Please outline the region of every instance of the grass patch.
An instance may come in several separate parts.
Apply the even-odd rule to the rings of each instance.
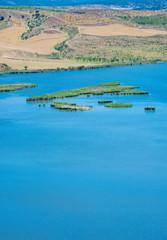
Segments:
[[[55,103],[51,104],[51,107],[58,110],[73,111],[86,111],[91,109],[93,107],[91,106],[79,106],[74,103],[70,103],[70,104],[66,102],[53,102]]]
[[[0,84],[0,92],[9,92],[19,90],[30,88],[36,87],[38,85],[34,84],[24,83],[21,83],[17,84]]]
[[[122,103],[113,103],[111,104],[106,104],[105,107],[112,108],[124,108],[133,107],[133,105],[132,104]]]

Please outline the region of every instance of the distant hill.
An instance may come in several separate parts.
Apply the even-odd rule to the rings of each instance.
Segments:
[[[144,6],[155,7],[165,5],[167,5],[167,0],[37,0],[39,1],[33,0],[0,0],[0,5],[7,5],[11,6],[20,5],[39,6],[53,6],[51,7],[60,6],[70,5],[85,4],[98,4],[113,5],[126,7],[127,6],[133,6],[146,7]]]

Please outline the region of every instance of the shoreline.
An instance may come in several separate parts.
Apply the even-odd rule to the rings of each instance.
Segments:
[[[130,63],[126,63],[120,62],[120,63],[104,65],[100,65],[84,66],[84,65],[77,67],[62,68],[52,69],[38,69],[24,70],[12,69],[0,72],[0,76],[6,75],[17,74],[25,74],[42,73],[57,72],[78,71],[91,70],[95,69],[110,68],[114,67],[131,66],[141,65],[154,64],[163,63],[167,62],[167,60],[165,61],[156,60],[153,60],[149,61],[138,62]]]

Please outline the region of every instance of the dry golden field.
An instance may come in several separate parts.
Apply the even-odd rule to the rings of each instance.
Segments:
[[[25,66],[27,66],[29,70],[32,69],[50,69],[63,68],[74,67],[72,66],[78,67],[82,65],[87,66],[98,65],[96,64],[92,64],[88,62],[87,63],[83,63],[83,61],[78,61],[74,60],[64,59],[55,60],[43,58],[34,57],[25,57],[27,58],[21,57],[23,58],[0,58],[0,63],[4,63],[4,62],[13,69],[24,69]]]
[[[27,30],[23,27],[10,27],[0,31],[0,61],[9,65],[10,67],[18,69],[23,69],[25,65],[29,67],[28,68],[32,69],[39,68],[55,68],[60,66],[58,65],[62,66],[62,62],[59,63],[57,62],[46,59],[42,61],[37,59],[37,55],[39,54],[44,55],[49,54],[55,51],[53,47],[54,45],[63,41],[67,38],[64,33],[58,31],[54,33],[55,30],[51,31],[51,30],[46,33],[43,33],[27,40],[21,40],[20,35]],[[36,57],[36,60],[33,59],[33,57]]]
[[[44,32],[37,36],[35,36],[26,40],[21,40],[20,35],[26,31],[26,27],[10,27],[0,31],[0,52],[6,53],[10,56],[10,51],[20,51],[26,52],[33,55],[37,53],[38,54],[48,54],[54,51],[53,47],[54,45],[63,41],[67,38],[64,33],[60,32],[61,31],[52,30],[45,32]]]
[[[106,25],[84,25],[80,26],[80,30],[82,34],[94,35],[99,36],[142,36],[142,37],[158,35],[167,35],[167,31],[160,30],[158,29],[145,28],[135,27],[129,27],[125,25],[121,24],[108,24]]]

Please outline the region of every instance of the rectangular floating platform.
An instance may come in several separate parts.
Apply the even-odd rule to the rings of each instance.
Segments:
[[[155,111],[155,107],[145,107],[145,109],[144,107],[145,111]]]
[[[111,100],[101,100],[103,101],[98,101],[98,104],[102,104],[113,103],[113,101]]]

